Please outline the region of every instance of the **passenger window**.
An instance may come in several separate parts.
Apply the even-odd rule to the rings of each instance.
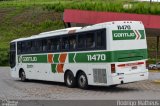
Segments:
[[[105,31],[98,31],[97,34],[97,40],[96,38],[97,42],[97,48],[101,48],[105,47]]]
[[[95,34],[93,33],[87,33],[86,36],[87,36],[86,41],[86,47],[89,48],[95,48],[95,38],[94,40]]]
[[[40,40],[34,40],[36,41],[32,41],[32,51],[34,52],[38,52],[42,51],[42,41]]]
[[[43,40],[42,41],[42,51],[45,52],[47,51],[47,40],[45,39]]]
[[[31,50],[29,51],[28,52],[32,51],[30,52],[37,52],[35,50],[36,46],[35,42],[36,43],[35,41],[30,41],[31,43]]]
[[[85,35],[81,34],[78,36],[78,48],[80,49],[85,48],[86,40],[85,39]]]
[[[59,39],[57,39],[55,43],[56,45],[56,49],[57,51],[61,50],[61,46],[62,40],[60,37]]]
[[[51,44],[52,46],[52,42],[51,39],[47,39],[47,49],[46,47],[47,51],[52,51]]]
[[[51,38],[53,39],[48,39],[47,44],[48,51],[53,51],[51,52],[58,51],[60,50],[60,39],[56,38]]]
[[[22,50],[21,52],[21,42],[18,42],[17,45],[17,53],[20,54],[21,54]]]
[[[27,52],[27,48],[28,49],[26,44],[26,40],[25,42],[22,42],[21,49],[22,54],[23,53]]]
[[[76,35],[73,35],[69,36],[69,46],[70,50],[75,50],[77,45],[76,40]]]
[[[64,37],[63,39],[62,37],[62,50],[68,50],[69,48],[69,42],[68,37]]]

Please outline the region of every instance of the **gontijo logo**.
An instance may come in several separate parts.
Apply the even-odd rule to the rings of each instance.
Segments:
[[[113,40],[135,40],[144,39],[144,30],[113,30],[112,32]]]
[[[19,60],[18,58],[19,63],[24,62],[36,62],[37,61],[37,57],[33,56],[26,56],[22,57],[24,56],[19,56]]]

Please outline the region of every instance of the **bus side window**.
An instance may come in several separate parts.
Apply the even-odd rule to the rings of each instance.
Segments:
[[[89,48],[95,48],[95,41],[94,37],[95,39],[95,34],[92,32],[88,33],[86,33],[86,47]]]
[[[46,46],[47,48],[46,47],[47,51],[51,51],[51,39],[47,39],[47,44]]]
[[[31,42],[31,52],[36,52],[35,47],[36,49],[36,41],[34,40],[32,41]]]
[[[55,51],[55,39],[51,39],[51,42],[50,51],[53,51],[51,52]]]
[[[45,52],[47,51],[47,42],[45,38],[43,41],[42,39],[42,51]]]
[[[32,51],[36,53],[43,51],[42,50],[42,45],[41,40],[36,40],[32,41]]]
[[[72,35],[70,36],[69,37],[69,49],[71,50],[75,50],[76,48],[76,35]]]
[[[41,52],[42,50],[42,40],[38,40],[36,44],[36,48],[37,52]]]
[[[97,41],[97,48],[101,48],[105,47],[105,32],[106,31],[102,30],[97,32],[97,36],[96,41],[97,39],[96,43]]]
[[[68,50],[69,48],[69,44],[68,37],[64,37],[63,39],[62,37],[62,50]]]
[[[85,49],[86,45],[86,41],[85,36],[84,34],[80,34],[79,36],[78,34],[78,49]]]
[[[24,41],[23,43],[22,41],[21,49],[22,51],[20,52],[25,53],[27,49],[26,46],[26,41]]]
[[[62,39],[60,38],[58,39],[57,40],[55,44],[56,44],[56,49],[58,52],[61,48]]]
[[[21,51],[22,46],[21,48],[21,42],[18,42],[17,45],[17,53],[20,54],[21,54],[22,50]]]

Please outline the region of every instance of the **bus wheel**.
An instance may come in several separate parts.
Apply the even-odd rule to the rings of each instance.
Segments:
[[[80,72],[82,73],[79,73],[78,78],[78,86],[82,89],[87,89],[88,87],[88,82],[86,74],[84,72]]]
[[[26,77],[25,72],[22,70],[20,73],[20,77],[21,81],[25,82],[27,80]]]
[[[64,78],[65,82],[65,83],[68,87],[72,88],[75,87],[76,83],[76,80],[72,72],[70,71],[68,71],[65,76],[65,80]]]
[[[119,85],[110,85],[109,88],[115,88]]]

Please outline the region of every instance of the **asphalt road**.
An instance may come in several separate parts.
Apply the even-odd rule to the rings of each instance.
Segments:
[[[14,79],[10,77],[9,67],[0,67],[0,100],[132,100],[147,99],[156,100],[160,100],[160,84],[153,83],[153,81],[151,80],[160,79],[160,73],[150,73],[149,76],[149,80],[145,81],[142,81],[128,84],[120,85],[116,88],[112,89],[107,87],[92,87],[91,86],[89,90],[82,90],[78,88],[68,88],[62,83],[51,82],[45,81],[38,81],[34,80],[27,82],[22,82],[18,79]]]

